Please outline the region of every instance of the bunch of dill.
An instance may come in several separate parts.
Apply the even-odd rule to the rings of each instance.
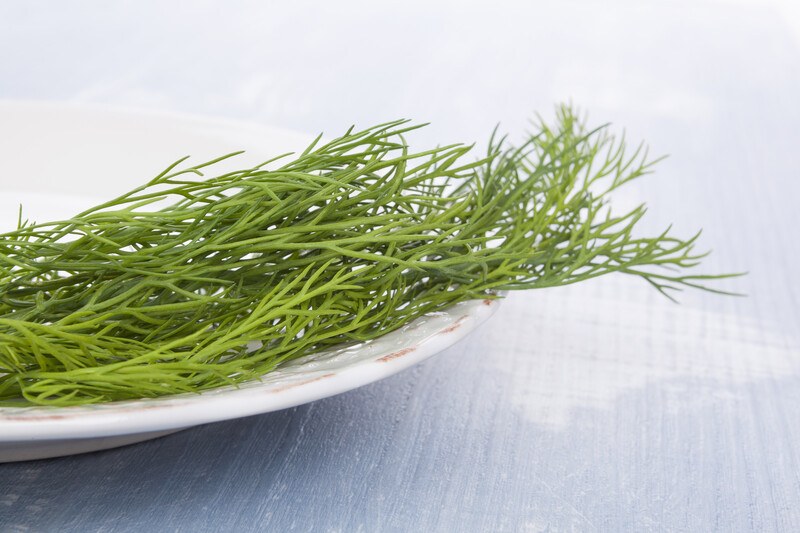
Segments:
[[[641,277],[663,292],[683,286],[701,287],[705,276],[685,274],[703,255],[692,252],[696,236],[684,241],[665,232],[647,239],[632,232],[644,212],[643,206],[618,216],[606,204],[611,191],[651,170],[652,164],[641,149],[631,154],[603,128],[589,130],[569,107],[561,107],[553,126],[541,121],[525,143],[517,147],[493,136],[486,157],[466,160],[471,147],[456,144],[421,152],[411,151],[403,135],[419,127],[402,120],[347,134],[325,144],[318,140],[285,164],[279,157],[260,166],[205,179],[196,178],[223,158],[181,170],[182,159],[145,185],[67,220],[40,224],[20,223],[16,230],[0,235],[0,400],[6,405],[71,405],[194,392],[257,378],[287,360],[346,342],[372,340],[425,314],[467,299],[485,298],[490,291],[558,287],[616,271]]]

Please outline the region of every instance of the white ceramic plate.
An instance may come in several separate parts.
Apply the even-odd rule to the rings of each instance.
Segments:
[[[249,151],[233,164],[238,167],[262,161],[274,155],[304,147],[311,137],[292,132],[244,123],[110,108],[36,103],[0,102],[0,231],[14,228],[20,202],[23,206],[25,218],[40,221],[63,218],[152,178],[171,162],[184,155],[192,155],[196,162],[241,149]],[[454,344],[491,315],[497,306],[497,301],[486,300],[461,303],[444,312],[422,318],[378,340],[359,347],[321,353],[296,360],[265,376],[262,381],[200,394],[122,402],[86,407],[52,408],[0,408],[0,463],[58,456],[114,447],[149,439],[192,426],[283,409],[344,392],[395,374]]]

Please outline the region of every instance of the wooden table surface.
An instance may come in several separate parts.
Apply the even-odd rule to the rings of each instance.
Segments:
[[[61,459],[0,465],[0,531],[186,531],[700,531],[800,531],[800,225],[800,7],[788,1],[596,2],[578,0],[551,6],[532,3],[341,3],[270,6],[257,2],[2,3],[0,11],[0,97],[105,103],[231,117],[316,133],[403,116],[434,123],[415,139],[420,143],[484,140],[496,121],[517,134],[535,109],[547,116],[554,102],[572,100],[598,122],[612,121],[633,140],[646,139],[655,153],[670,153],[656,173],[618,196],[621,203],[649,201],[648,227],[652,232],[673,221],[683,234],[703,226],[702,244],[715,250],[705,263],[708,271],[750,271],[723,287],[748,293],[747,299],[686,292],[679,306],[668,302],[638,280],[617,276],[570,287],[511,295],[491,321],[457,346],[404,373],[348,393],[281,412],[209,425],[131,447]]]

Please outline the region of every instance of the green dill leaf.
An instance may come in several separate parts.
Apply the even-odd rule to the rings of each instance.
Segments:
[[[288,360],[348,342],[372,340],[429,313],[468,299],[494,297],[495,291],[558,287],[616,272],[638,276],[667,296],[685,286],[721,292],[704,284],[730,275],[690,274],[705,254],[694,251],[699,234],[683,240],[668,229],[651,238],[636,233],[645,206],[619,214],[610,210],[609,197],[617,188],[652,171],[654,164],[643,145],[631,152],[604,127],[589,129],[570,107],[560,107],[553,125],[539,119],[526,141],[516,147],[494,130],[485,157],[471,160],[471,146],[451,145],[414,153],[404,136],[422,126],[399,120],[359,131],[353,129],[326,143],[318,136],[300,155],[274,157],[262,165],[203,179],[217,164],[236,153],[189,167],[182,158],[144,185],[66,220],[33,224],[18,217],[17,229],[0,235],[0,401],[12,405],[74,405],[196,392],[258,378]]]

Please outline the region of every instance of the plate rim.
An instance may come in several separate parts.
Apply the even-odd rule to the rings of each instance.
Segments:
[[[350,391],[394,375],[452,346],[467,336],[496,312],[501,299],[486,299],[461,302],[447,309],[461,307],[459,316],[447,315],[420,318],[408,325],[421,320],[438,321],[436,329],[416,343],[377,352],[368,358],[359,360],[334,371],[308,373],[308,379],[283,384],[277,383],[249,382],[242,388],[222,387],[194,395],[178,395],[108,403],[91,406],[57,407],[0,407],[0,443],[102,437],[183,428],[282,410]]]

